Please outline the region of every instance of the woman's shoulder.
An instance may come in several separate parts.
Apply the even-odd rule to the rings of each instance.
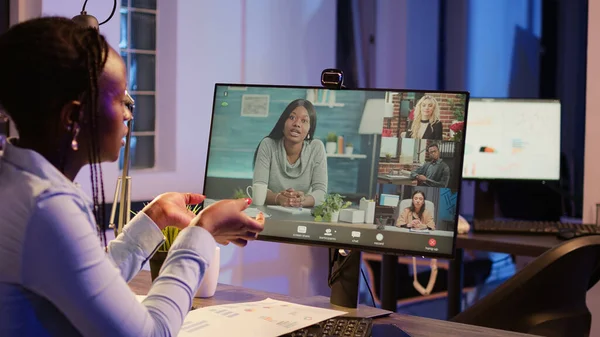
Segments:
[[[313,140],[309,142],[310,146],[314,148],[315,148],[319,147],[324,148],[324,143],[319,139],[313,139]]]
[[[276,140],[269,137],[266,137],[262,139],[259,145],[259,147],[266,149],[273,150],[277,148],[277,143],[278,145],[279,140]]]
[[[313,139],[312,141],[308,142],[308,148],[313,152],[317,154],[324,154],[325,152],[325,146],[323,142],[319,139]]]

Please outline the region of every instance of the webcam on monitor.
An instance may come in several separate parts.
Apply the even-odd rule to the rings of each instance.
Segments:
[[[344,87],[343,82],[344,78],[343,71],[336,69],[330,68],[322,71],[321,78],[321,83],[324,87],[332,89],[340,89]]]

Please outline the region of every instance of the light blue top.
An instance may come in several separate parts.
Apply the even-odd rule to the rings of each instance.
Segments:
[[[91,200],[42,156],[36,152],[17,147],[7,142],[4,153],[0,158],[0,337],[85,336],[175,336],[191,306],[193,297],[215,251],[216,244],[211,234],[201,227],[188,227],[178,235],[158,276],[144,301],[140,304],[127,284],[165,239],[154,222],[143,213],[136,215],[117,238],[109,243],[107,255],[98,237],[91,206]]]

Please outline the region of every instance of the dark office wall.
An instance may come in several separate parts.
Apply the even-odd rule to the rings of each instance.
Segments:
[[[10,13],[9,6],[10,0],[0,0],[0,34],[4,33],[8,29],[10,22]],[[0,116],[0,134],[8,135],[9,131],[9,126],[5,119]],[[1,116],[1,111],[0,114]]]
[[[522,216],[527,213],[547,218],[556,218],[562,215],[580,217],[582,211],[584,147],[585,99],[587,36],[587,0],[525,0],[514,2],[518,10],[528,15],[527,20],[516,26],[514,32],[497,25],[503,20],[494,21],[490,37],[513,38],[512,49],[512,60],[500,68],[492,66],[481,68],[481,63],[493,63],[493,56],[482,61],[481,55],[494,55],[495,38],[473,41],[474,19],[481,25],[480,11],[489,16],[491,3],[465,0],[453,0],[451,6],[441,0],[436,8],[433,2],[429,3],[436,12],[429,17],[438,19],[435,25],[439,29],[438,48],[438,88],[449,90],[470,90],[473,96],[549,98],[560,99],[563,107],[562,114],[561,179],[559,183],[519,182],[498,184],[498,200],[507,216]],[[358,8],[359,1],[338,1],[338,66],[350,74],[351,82],[358,77],[361,67],[360,48],[356,48],[356,39],[351,29],[356,23]],[[474,202],[473,187],[463,185],[461,207]],[[527,196],[528,204],[525,208],[514,204],[515,195]],[[535,23],[541,21],[542,33],[533,29]],[[472,55],[477,55],[480,59],[473,64]]]
[[[10,23],[10,0],[0,0],[0,34],[4,33],[8,28]]]

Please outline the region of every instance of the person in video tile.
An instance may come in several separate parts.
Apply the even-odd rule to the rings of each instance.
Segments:
[[[268,136],[262,139],[254,155],[254,163],[253,184],[267,184],[266,204],[294,207],[312,207],[322,203],[327,192],[327,158],[323,142],[314,138],[317,121],[316,111],[312,103],[304,99],[298,99],[291,102],[285,109],[274,127]]]
[[[430,210],[426,209],[425,194],[421,191],[415,191],[412,195],[412,201],[411,206],[405,208],[400,214],[397,220],[396,227],[404,227],[423,230],[429,229],[430,230],[435,230],[435,226],[433,214]]]
[[[424,95],[417,103],[414,110],[414,119],[406,135],[407,138],[442,140],[443,132],[443,126],[440,120],[440,108],[436,99],[429,95]]]
[[[429,155],[430,161],[424,164],[411,172],[410,177],[415,180],[419,186],[442,187],[447,187],[449,180],[450,170],[447,164],[442,161],[438,145],[434,143],[428,146],[427,150]]]

